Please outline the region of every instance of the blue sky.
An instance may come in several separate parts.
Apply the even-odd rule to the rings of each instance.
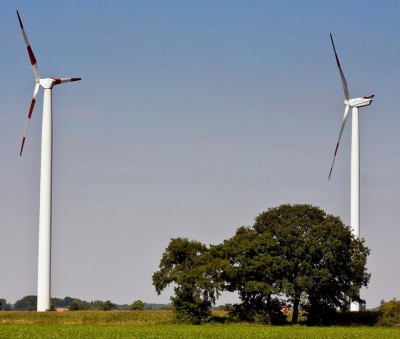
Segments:
[[[72,296],[88,300],[109,299],[118,303],[130,303],[138,298],[146,302],[169,302],[169,292],[157,297],[150,279],[171,237],[183,236],[209,244],[217,244],[230,237],[240,225],[252,225],[254,217],[268,208],[285,203],[311,203],[350,224],[350,118],[345,130],[331,181],[327,179],[344,109],[342,88],[328,34],[333,34],[352,97],[375,94],[374,103],[360,112],[361,156],[361,235],[372,250],[367,266],[372,275],[370,286],[361,293],[370,308],[378,305],[380,300],[399,296],[396,282],[400,277],[395,262],[400,253],[397,241],[400,235],[396,212],[399,200],[400,173],[397,96],[399,91],[400,38],[399,3],[395,1],[377,1],[367,5],[362,1],[159,1],[39,1],[34,4],[22,1],[3,1],[0,5],[1,80],[0,133],[1,178],[0,237],[2,243],[0,296],[13,303],[24,295],[36,294],[41,118],[43,93],[39,94],[22,158],[19,149],[34,85],[34,80],[15,10],[19,10],[42,77],[82,77],[82,81],[55,87],[53,94],[54,143],[53,170],[53,266],[52,295],[57,297]],[[233,301],[235,296],[225,294],[218,303]]]

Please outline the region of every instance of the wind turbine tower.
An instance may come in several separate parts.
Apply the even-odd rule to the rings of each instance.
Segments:
[[[35,87],[33,96],[29,110],[26,126],[22,141],[20,152],[20,156],[22,155],[29,124],[40,87],[44,88],[42,127],[41,158],[40,189],[39,235],[38,268],[37,311],[45,311],[50,310],[51,306],[51,239],[52,217],[52,117],[52,90],[54,86],[63,83],[81,80],[81,78],[40,78],[36,59],[28,40],[19,14],[17,10],[18,18],[23,37],[25,42],[35,78]]]
[[[338,140],[336,146],[328,180],[330,179],[333,167],[341,138],[346,122],[350,108],[352,109],[352,127],[351,150],[351,211],[350,222],[353,233],[358,239],[360,236],[360,154],[359,131],[359,108],[368,106],[372,103],[374,95],[367,96],[351,99],[344,74],[342,70],[331,33],[330,33],[331,41],[335,56],[341,79],[345,97],[345,109]],[[350,311],[360,311],[360,306],[358,302],[352,302],[350,306]]]

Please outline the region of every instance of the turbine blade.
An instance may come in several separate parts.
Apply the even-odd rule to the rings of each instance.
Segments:
[[[331,41],[333,48],[337,64],[341,78],[344,93],[346,100],[349,100],[350,98],[346,80],[340,64],[340,63],[336,50],[333,39],[332,34],[330,34]]]
[[[82,79],[80,78],[54,78],[52,79],[56,82],[53,84],[57,85],[63,83],[76,81],[80,81]]]
[[[20,17],[19,13],[17,10],[17,14],[21,29],[24,39],[27,49],[31,64],[32,65],[33,71],[36,81],[39,81],[40,79],[37,63],[36,59],[29,42],[23,26],[22,21]]]
[[[346,105],[343,118],[341,127],[337,144],[336,145],[336,146],[332,163],[329,175],[328,180],[330,179],[332,173],[333,167],[337,153],[339,146],[341,138],[348,115],[350,106],[348,105]]]
[[[30,121],[34,107],[36,102],[36,98],[40,88],[40,85],[37,83],[35,86],[34,92],[30,107],[28,112],[28,116],[26,125],[22,141],[21,146],[20,152],[20,156],[22,155],[23,149],[25,142],[26,137],[29,126]]]

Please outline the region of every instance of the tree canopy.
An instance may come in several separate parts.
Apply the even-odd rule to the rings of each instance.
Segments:
[[[367,285],[370,277],[366,270],[366,262],[369,251],[365,246],[363,241],[354,237],[349,227],[345,226],[339,218],[327,214],[317,207],[309,205],[283,205],[276,208],[272,208],[256,217],[254,226],[247,230],[251,233],[251,247],[254,251],[248,254],[243,267],[248,268],[247,261],[253,265],[249,269],[255,274],[260,274],[250,280],[253,285],[262,287],[257,290],[265,294],[284,294],[293,304],[293,322],[297,322],[298,311],[301,298],[305,299],[310,322],[315,322],[322,311],[338,308],[346,310],[350,301],[364,302],[360,297],[360,288]]]
[[[0,298],[0,311],[8,311],[12,309],[11,305],[8,302],[7,304],[7,300],[3,298]]]
[[[208,247],[197,241],[191,241],[186,238],[173,238],[170,242],[163,255],[159,266],[160,270],[153,274],[153,284],[159,295],[169,284],[174,284],[174,288],[175,296],[171,298],[178,320],[186,322],[199,323],[211,313],[211,306],[214,304],[219,292],[217,283],[216,285],[212,278],[214,271],[210,265]]]
[[[240,320],[279,323],[284,322],[284,318],[280,311],[280,306],[275,297],[281,292],[281,278],[284,267],[282,260],[278,255],[279,251],[275,242],[264,235],[258,235],[254,229],[245,227],[240,227],[232,238],[227,240],[223,244],[212,247],[213,257],[219,261],[219,279],[222,285],[222,290],[238,293],[242,303],[238,305],[233,305],[232,315],[237,316]]]
[[[14,310],[25,311],[35,311],[37,308],[37,296],[32,295],[28,295],[17,301],[14,305]]]
[[[353,235],[349,227],[345,226],[339,218],[328,214],[317,207],[309,205],[287,205],[271,208],[256,217],[254,225],[250,227],[240,227],[232,237],[221,244],[208,247],[198,242],[180,238],[172,239],[161,259],[160,270],[153,275],[153,283],[158,293],[171,283],[175,284],[175,295],[172,299],[175,309],[191,309],[190,313],[194,315],[197,308],[198,318],[203,318],[208,314],[203,310],[209,310],[221,291],[237,291],[242,303],[233,307],[233,314],[244,320],[281,323],[286,319],[280,311],[281,304],[290,303],[293,307],[292,322],[297,323],[300,306],[307,311],[309,323],[317,323],[325,314],[339,308],[345,311],[351,301],[364,302],[360,297],[360,287],[367,286],[370,277],[366,269],[366,262],[369,251],[364,242]]]

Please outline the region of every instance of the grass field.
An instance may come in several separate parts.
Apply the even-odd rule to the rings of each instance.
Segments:
[[[0,338],[132,338],[261,338],[366,338],[370,339],[377,338],[400,338],[400,329],[394,328],[362,327],[342,327],[268,326],[233,323],[229,324],[185,325],[173,324],[172,312],[168,311],[107,312],[86,312],[67,312],[62,314],[53,312],[44,313],[28,312],[0,312]]]

